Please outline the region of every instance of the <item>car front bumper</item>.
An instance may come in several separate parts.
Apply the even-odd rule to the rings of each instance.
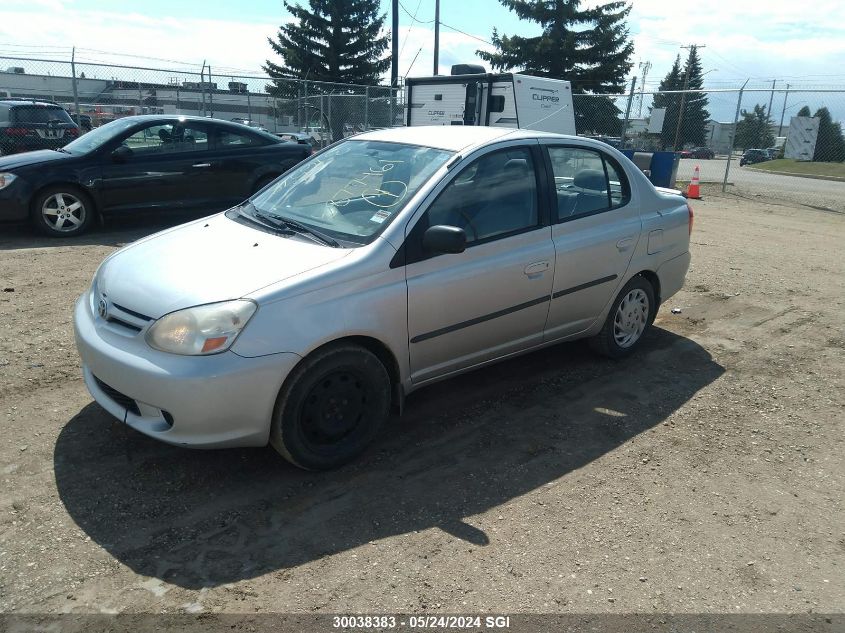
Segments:
[[[29,203],[32,192],[30,185],[19,176],[17,179],[6,187],[0,190],[0,222],[5,221],[21,221],[26,220],[29,214]]]
[[[93,398],[108,412],[131,427],[147,435],[170,444],[201,448],[267,445],[274,404],[283,381],[300,359],[297,354],[283,353],[245,359],[230,351],[210,356],[181,356],[157,351],[147,345],[142,334],[109,323],[94,314],[89,290],[77,301],[74,311],[75,342],[81,358],[84,381]]]

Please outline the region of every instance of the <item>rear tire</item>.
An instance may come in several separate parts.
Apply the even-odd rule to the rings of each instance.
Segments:
[[[88,194],[76,187],[69,185],[60,185],[45,188],[37,194],[32,204],[31,217],[33,224],[40,232],[51,237],[75,237],[85,232],[93,221],[95,212],[93,202]]]
[[[642,276],[637,275],[626,284],[616,297],[601,331],[589,341],[594,351],[604,356],[615,359],[625,357],[633,353],[641,344],[645,334],[653,321],[657,308],[654,295],[654,290],[650,282]]]
[[[377,435],[389,414],[391,399],[391,382],[387,371],[379,359],[369,351],[356,345],[344,344],[325,348],[304,359],[289,376],[278,396],[271,425],[270,442],[279,453],[294,465],[307,470],[327,470],[343,465],[361,454]]]

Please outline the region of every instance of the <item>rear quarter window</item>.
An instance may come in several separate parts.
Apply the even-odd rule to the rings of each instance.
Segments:
[[[32,123],[40,123],[45,124],[52,121],[72,124],[73,122],[69,115],[64,109],[57,107],[33,106],[16,106],[11,109],[11,118],[12,122],[21,124]]]

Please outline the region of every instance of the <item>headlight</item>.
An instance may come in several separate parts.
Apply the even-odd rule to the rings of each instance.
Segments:
[[[258,306],[250,300],[236,300],[204,305],[177,311],[164,316],[155,323],[147,332],[146,341],[153,348],[170,353],[186,355],[204,355],[222,352],[229,348],[255,312]]]
[[[17,177],[16,175],[11,173],[5,172],[0,172],[0,190],[4,189],[12,183]]]

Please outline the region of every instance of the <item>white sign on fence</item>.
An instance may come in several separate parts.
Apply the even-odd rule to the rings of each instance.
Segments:
[[[812,161],[814,154],[819,128],[819,119],[808,117],[792,117],[790,122],[784,154],[784,158],[806,161]]]
[[[654,108],[651,112],[649,119],[647,131],[649,133],[658,133],[662,132],[665,118],[666,108]]]

